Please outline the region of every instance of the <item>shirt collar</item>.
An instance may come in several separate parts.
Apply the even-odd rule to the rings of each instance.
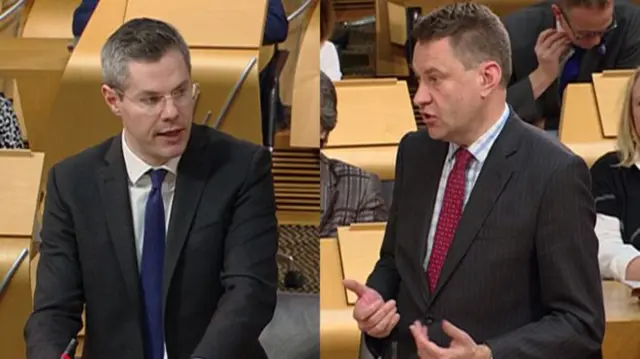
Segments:
[[[122,135],[122,142],[123,154],[127,172],[130,183],[135,184],[151,169],[166,169],[167,171],[175,176],[177,175],[177,169],[181,156],[174,157],[161,166],[155,167],[148,164],[134,153],[127,145],[123,130]]]
[[[485,161],[493,144],[502,130],[508,119],[510,114],[510,107],[505,103],[505,108],[499,120],[488,130],[469,146],[467,149],[472,155],[475,160],[481,163]],[[449,151],[447,155],[447,161],[452,160],[457,150],[460,146],[453,143],[449,143]]]

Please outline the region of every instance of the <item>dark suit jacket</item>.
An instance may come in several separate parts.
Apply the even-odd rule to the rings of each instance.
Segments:
[[[267,151],[203,126],[193,125],[188,147],[180,160],[167,240],[164,274],[164,319],[165,341],[169,359],[204,358],[267,358],[257,339],[275,311],[277,271],[277,227],[270,157]],[[49,174],[43,222],[41,256],[37,274],[34,309],[25,329],[28,359],[45,359],[58,358],[71,338],[81,329],[81,312],[86,302],[86,338],[83,357],[89,359],[143,359],[143,308],[134,240],[127,178],[120,137],[116,136],[97,146],[65,160],[53,167]]]
[[[533,122],[542,118],[546,119],[546,129],[558,129],[560,113],[562,99],[560,94],[557,80],[535,101],[528,76],[537,68],[538,64],[534,49],[539,35],[544,30],[555,27],[555,21],[550,2],[543,2],[506,16],[503,20],[510,37],[512,52],[512,62],[513,72],[508,91],[507,101],[526,122]],[[600,47],[596,47],[586,52],[582,60],[577,82],[591,82],[592,73],[608,69],[632,69],[640,65],[640,9],[636,4],[622,3],[616,3],[614,10],[617,26],[604,40],[604,55]]]
[[[388,300],[396,298],[400,321],[391,337],[381,341],[367,336],[368,347],[378,355],[393,338],[398,341],[398,359],[416,358],[415,344],[408,328],[416,319],[428,326],[430,339],[444,347],[450,342],[441,328],[441,320],[446,319],[467,332],[479,343],[486,343],[492,350],[495,359],[601,359],[600,349],[605,326],[601,282],[597,258],[598,242],[593,230],[595,218],[589,171],[584,162],[541,131],[511,115],[491,149],[467,204],[447,256],[434,293],[429,291],[423,265],[426,249],[426,240],[444,160],[448,150],[448,143],[433,140],[423,131],[408,134],[401,142],[398,149],[394,195],[379,261],[366,283]]]
[[[347,226],[352,223],[385,222],[388,218],[388,212],[382,194],[382,184],[377,176],[362,169],[334,159],[330,159],[322,154],[320,158],[321,182],[321,217],[319,227],[319,237],[336,237],[338,226]]]

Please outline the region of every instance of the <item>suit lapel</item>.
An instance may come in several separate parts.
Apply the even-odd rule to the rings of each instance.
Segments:
[[[476,237],[483,224],[512,175],[514,168],[511,157],[517,150],[519,143],[519,130],[523,124],[519,123],[519,118],[511,116],[493,145],[473,189],[457,228],[455,236],[449,249],[434,292],[432,298],[434,300],[447,282],[458,266]]]
[[[140,285],[138,271],[132,215],[128,187],[128,179],[122,149],[121,136],[116,136],[113,141],[105,157],[106,165],[98,170],[98,189],[104,206],[109,236],[112,241],[122,274],[129,294],[134,306],[140,306]]]
[[[163,312],[166,307],[166,301],[171,280],[184,245],[200,202],[201,196],[207,182],[211,167],[214,161],[208,157],[206,134],[197,126],[193,126],[190,140],[178,166],[175,191],[167,235],[163,277]]]

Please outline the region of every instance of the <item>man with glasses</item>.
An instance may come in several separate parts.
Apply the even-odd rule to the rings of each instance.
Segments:
[[[108,107],[123,123],[122,133],[55,165],[49,173],[41,236],[42,241],[33,312],[27,323],[25,331],[29,359],[59,358],[67,345],[82,327],[82,309],[86,308],[86,331],[83,357],[96,359],[267,358],[257,338],[273,316],[276,302],[277,264],[277,227],[270,155],[263,147],[238,140],[210,128],[193,123],[194,104],[198,89],[191,76],[190,52],[182,36],[170,24],[150,19],[133,19],[120,27],[106,42],[101,53],[103,80],[102,93]]]
[[[640,65],[640,9],[637,5],[624,2],[614,4],[614,0],[559,0],[540,3],[507,16],[503,19],[511,40],[513,57],[513,73],[508,91],[508,101],[523,119],[553,132],[557,132],[563,93],[568,83],[583,82],[591,82],[591,73],[614,69],[631,69]]]

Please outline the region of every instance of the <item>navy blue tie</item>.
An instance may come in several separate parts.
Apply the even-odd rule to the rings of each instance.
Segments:
[[[166,172],[163,168],[149,171],[152,187],[147,200],[145,214],[143,248],[140,273],[145,307],[146,329],[146,338],[145,342],[146,352],[145,359],[163,359],[164,353],[162,300],[162,284],[165,244],[165,220],[164,205],[162,197],[162,185]]]

